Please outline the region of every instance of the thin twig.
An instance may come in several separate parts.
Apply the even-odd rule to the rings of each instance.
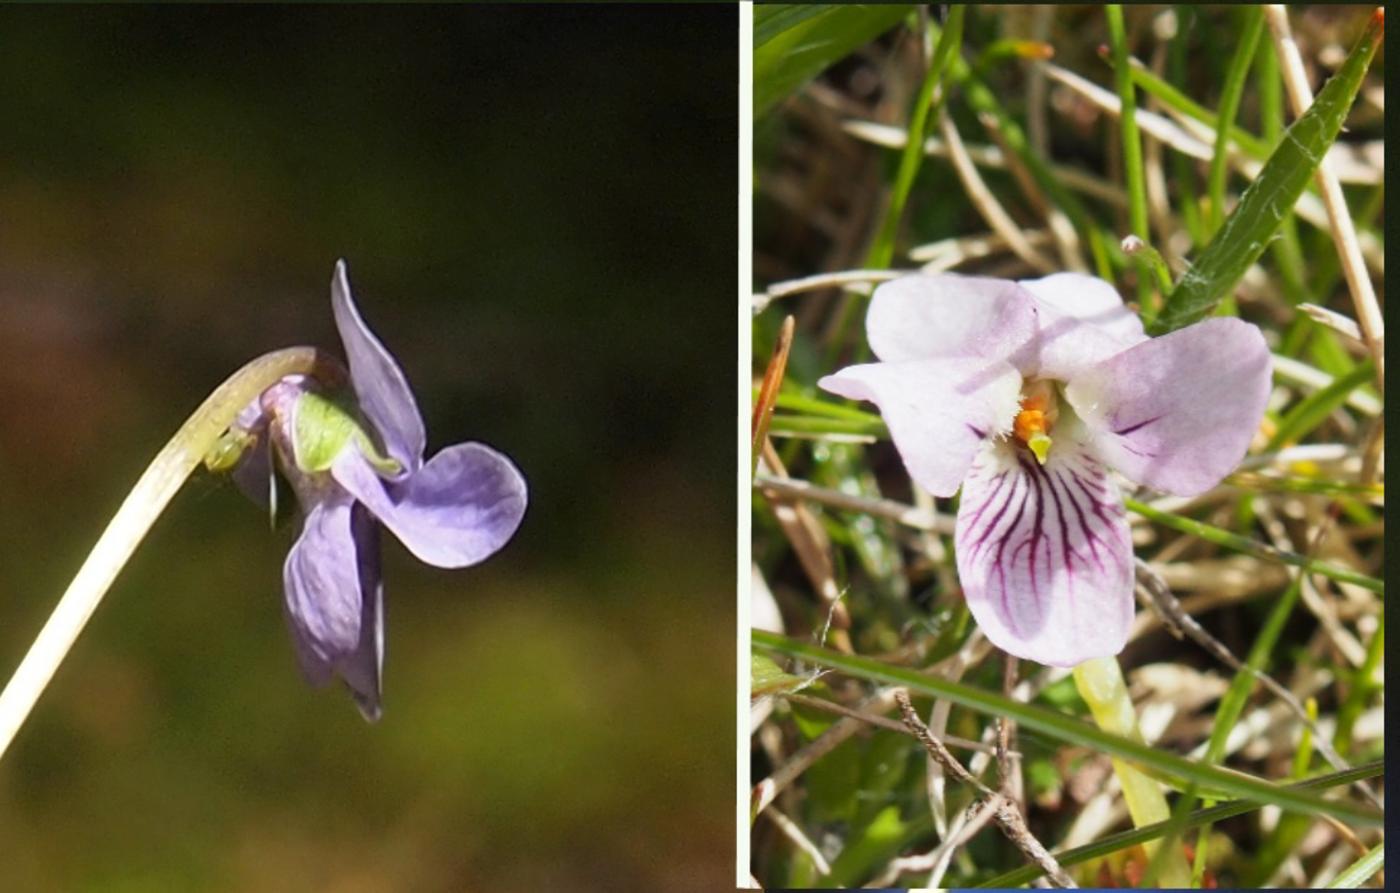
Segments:
[[[795,294],[837,287],[844,287],[859,291],[861,286],[867,286],[896,279],[917,272],[916,270],[850,270],[819,274],[771,284],[766,291],[753,297],[753,312],[757,314],[763,311],[773,300]]]
[[[917,530],[950,534],[954,532],[955,521],[950,517],[932,515],[915,507],[889,499],[860,496],[818,486],[804,480],[761,474],[755,478],[755,486],[785,500],[808,500],[841,509],[890,519]]]
[[[939,124],[945,143],[948,147],[950,160],[968,198],[991,228],[1005,239],[1008,245],[1017,256],[1036,269],[1047,273],[1055,270],[1055,265],[1032,247],[1022,234],[1020,226],[1012,219],[989,189],[967,153],[951,116],[944,110],[940,116]]]
[[[865,727],[864,721],[847,717],[835,722],[824,732],[801,749],[754,787],[752,812],[756,815],[768,807],[777,796],[817,761]],[[866,713],[882,713],[895,705],[894,688],[886,688],[878,691],[861,704],[860,711]]]
[[[1324,326],[1353,341],[1364,344],[1363,335],[1356,322],[1343,314],[1315,304],[1305,302],[1298,305],[1298,309],[1315,321]]]
[[[1126,208],[1128,198],[1122,188],[1077,168],[1051,164],[1049,171],[1068,188],[1093,197],[1113,207]],[[883,147],[895,149],[903,147],[908,136],[903,129],[866,120],[850,120],[842,124],[843,129],[852,136]],[[1008,160],[998,147],[965,143],[966,154],[979,166],[997,169],[1007,169]],[[924,149],[926,155],[948,158],[951,150],[944,141],[930,137],[925,140]]]
[[[775,807],[771,805],[762,812],[777,826],[780,831],[810,858],[818,874],[823,877],[830,875],[831,867],[814,843],[807,836],[796,823]]]
[[[856,719],[873,726],[907,735],[912,734],[903,723],[878,714],[857,710],[827,699],[795,693],[780,692],[776,695],[790,702]],[[944,735],[943,740],[952,747],[990,754],[996,749],[992,746],[961,737]],[[1019,752],[1010,751],[1010,756],[1019,757]]]
[[[846,631],[850,625],[849,615],[840,599],[840,590],[836,583],[830,543],[825,530],[806,505],[799,501],[774,500],[772,506],[774,515],[797,556],[815,591],[828,609],[828,623],[834,622],[837,629],[832,641],[833,647],[851,654],[851,645]],[[762,467],[766,466],[772,473],[755,475],[755,482],[786,479],[786,471],[770,439],[765,438],[762,447]],[[758,485],[767,492],[772,492],[767,485]]]
[[[1020,812],[1007,797],[991,790],[958,762],[938,739],[931,734],[914,709],[904,688],[895,691],[895,699],[908,726],[931,756],[956,778],[982,794],[998,825],[1008,839],[1043,870],[1059,887],[1072,888],[1078,887],[1049,852],[1029,831]]]

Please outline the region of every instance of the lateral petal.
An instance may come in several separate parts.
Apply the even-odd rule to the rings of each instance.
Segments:
[[[956,492],[982,444],[990,437],[1009,428],[1019,407],[1020,375],[1007,361],[973,358],[866,364],[848,367],[817,381],[820,388],[850,399],[867,400],[877,404],[910,476],[935,496],[950,496]]]
[[[1134,578],[1131,541],[1120,494],[1105,470],[1081,445],[1063,435],[1057,437],[1044,467],[1020,447],[1004,441],[981,454],[964,484],[955,531],[957,566],[969,609],[990,642],[1013,655],[1047,665],[1069,667],[1090,658],[1117,654],[1125,643],[1132,616]]]
[[[1271,390],[1271,354],[1257,327],[1234,318],[1213,318],[1139,344],[1086,369],[1067,383],[1065,395],[1079,417],[1090,428],[1093,448],[1100,457],[1131,480],[1168,493],[1191,496],[1212,488],[1241,461],[1259,425]]]
[[[410,476],[396,482],[383,481],[355,447],[344,449],[331,468],[333,477],[367,507],[419,559],[442,568],[463,567],[480,562],[505,545],[523,520],[527,500],[525,479],[507,457],[482,444],[467,443],[446,447]]]

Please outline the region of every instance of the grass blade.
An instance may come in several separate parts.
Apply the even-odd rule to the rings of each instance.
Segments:
[[[1161,837],[1168,829],[1169,821],[1107,836],[1097,841],[1054,854],[1062,866],[1074,865]],[[1384,773],[1384,762],[1379,760],[1345,771],[1317,777],[1288,787],[1298,790],[1321,790],[1379,776]],[[1189,828],[1220,821],[1258,809],[1261,804],[1251,801],[1233,801],[1194,812],[1187,817],[1184,827]],[[1037,865],[1028,865],[997,875],[978,884],[976,888],[1009,888],[1030,882],[1043,873]]]
[[[1254,182],[1245,192],[1235,209],[1173,290],[1153,327],[1153,334],[1163,334],[1203,318],[1225,297],[1264,250],[1336,138],[1383,36],[1383,15],[1378,11],[1341,68],[1327,83],[1307,111],[1291,125]]]
[[[910,5],[868,5],[834,6],[772,5],[755,8],[754,93],[754,116],[760,117],[827,67],[896,25],[914,8]]]
[[[1356,888],[1367,882],[1384,866],[1384,842],[1375,846],[1333,880],[1331,887],[1339,889],[1348,888]]]
[[[906,686],[912,691],[945,699],[962,706],[1015,720],[1027,728],[1068,743],[1089,747],[1203,787],[1309,814],[1326,814],[1359,824],[1381,824],[1384,818],[1381,812],[1345,801],[1329,800],[1295,788],[1285,788],[1256,777],[1204,764],[1103,731],[1078,719],[1039,706],[1015,701],[1002,695],[861,656],[843,654],[761,630],[752,630],[752,644],[872,681]]]

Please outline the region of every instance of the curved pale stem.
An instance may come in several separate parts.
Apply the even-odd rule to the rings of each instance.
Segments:
[[[1135,713],[1116,657],[1107,657],[1088,660],[1074,667],[1073,674],[1077,688],[1089,707],[1097,725],[1105,731],[1143,742]],[[1160,784],[1127,762],[1114,758],[1112,763],[1135,827],[1166,821],[1171,814]],[[1164,854],[1160,880],[1163,886],[1182,888],[1190,886],[1190,871],[1182,852]],[[1146,844],[1149,855],[1155,854],[1156,843]]]
[[[270,352],[246,364],[209,395],[154,458],[112,518],[0,696],[0,757],[5,751],[109,587],[164,508],[244,408],[285,375],[308,374],[332,384],[344,379],[343,367],[336,360],[307,346]]]

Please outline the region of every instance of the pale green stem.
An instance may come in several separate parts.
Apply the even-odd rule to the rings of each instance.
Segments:
[[[1136,715],[1116,658],[1106,657],[1082,662],[1074,668],[1073,673],[1078,691],[1090,708],[1096,723],[1104,731],[1143,742],[1136,720]],[[1123,791],[1124,797],[1135,828],[1168,820],[1171,812],[1159,783],[1124,761],[1114,758],[1112,762]],[[1181,888],[1189,886],[1191,874],[1183,853],[1179,851],[1167,853],[1163,856],[1160,880],[1163,886]],[[1157,843],[1145,844],[1150,857],[1155,854]]]
[[[313,375],[331,385],[343,380],[345,372],[339,362],[309,346],[270,352],[246,364],[208,396],[151,462],[112,518],[0,696],[0,757],[4,753],[111,584],[162,511],[242,410],[283,377],[296,374]]]

